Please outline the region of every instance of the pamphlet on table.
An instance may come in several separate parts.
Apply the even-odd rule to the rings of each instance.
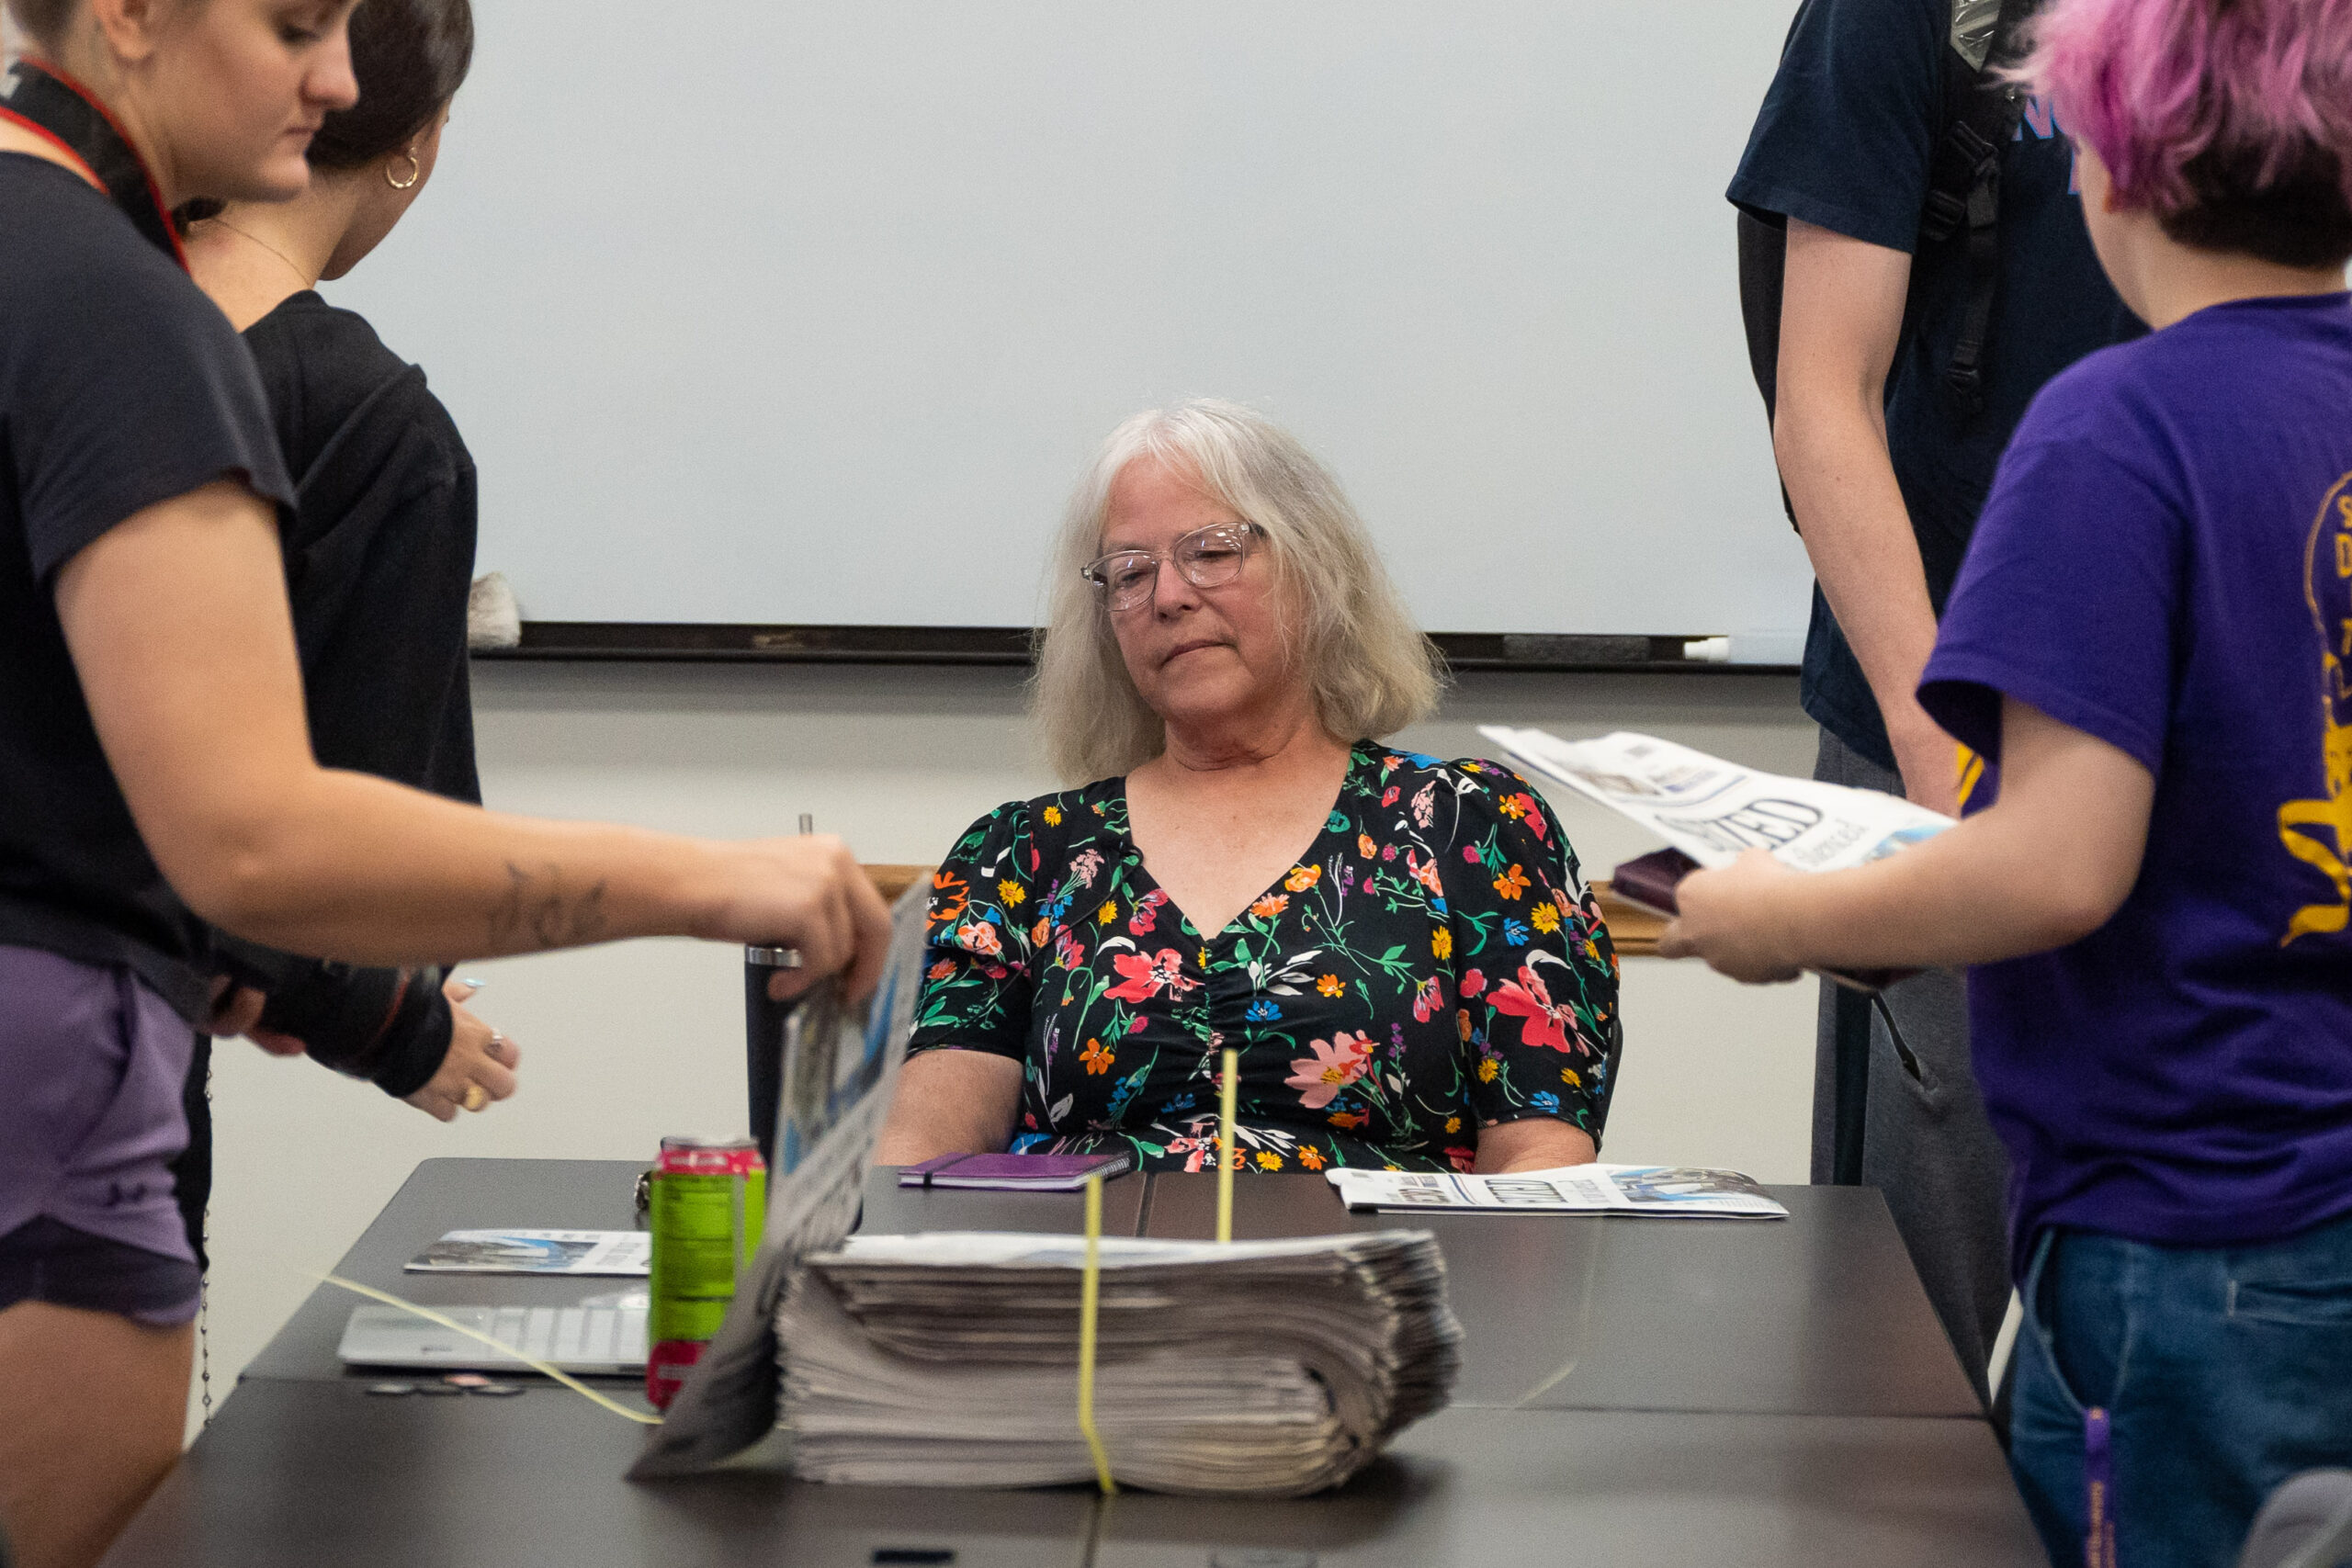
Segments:
[[[650,1236],[645,1232],[507,1229],[503,1230],[462,1230],[448,1232],[405,1265],[405,1271],[422,1273],[509,1274],[640,1277],[650,1273]]]
[[[1620,1213],[1672,1218],[1787,1218],[1787,1211],[1749,1177],[1736,1172],[1699,1168],[1592,1164],[1489,1176],[1340,1168],[1326,1172],[1349,1209],[1392,1213],[1509,1213],[1546,1214]]]

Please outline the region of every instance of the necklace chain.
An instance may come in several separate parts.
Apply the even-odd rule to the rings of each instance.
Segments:
[[[210,220],[267,251],[300,279],[306,289],[315,288],[315,281],[280,250],[249,231],[234,224],[222,216],[216,216]]]

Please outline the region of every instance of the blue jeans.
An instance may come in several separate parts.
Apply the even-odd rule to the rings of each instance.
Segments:
[[[2084,1564],[2093,1483],[2104,1483],[2098,1506],[2113,1529],[2113,1552],[2089,1561],[2128,1568],[2231,1568],[2263,1498],[2292,1473],[2310,1467],[2352,1463],[2352,1216],[2272,1243],[2245,1247],[2171,1248],[2086,1231],[2052,1229],[2036,1239],[2022,1292],[2026,1319],[2017,1343],[2011,1467],[2054,1565]]]

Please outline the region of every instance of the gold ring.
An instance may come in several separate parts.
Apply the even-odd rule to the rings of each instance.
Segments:
[[[469,1112],[479,1112],[489,1103],[490,1096],[480,1083],[469,1083],[462,1101],[462,1109]]]

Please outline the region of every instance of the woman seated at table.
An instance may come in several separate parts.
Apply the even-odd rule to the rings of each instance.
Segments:
[[[1072,502],[1055,554],[1052,625],[1040,660],[1034,711],[1057,772],[1083,786],[998,808],[967,830],[933,880],[929,964],[908,1061],[876,1159],[900,1165],[951,1152],[1132,1152],[1144,1169],[1215,1168],[1221,1049],[1239,1051],[1237,1160],[1241,1169],[1317,1171],[1337,1165],[1499,1172],[1593,1160],[1620,1053],[1614,958],[1596,905],[1558,829],[1525,781],[1492,761],[1444,762],[1371,739],[1423,718],[1434,706],[1440,671],[1335,479],[1292,437],[1246,408],[1203,400],[1136,417],[1114,433]]]

